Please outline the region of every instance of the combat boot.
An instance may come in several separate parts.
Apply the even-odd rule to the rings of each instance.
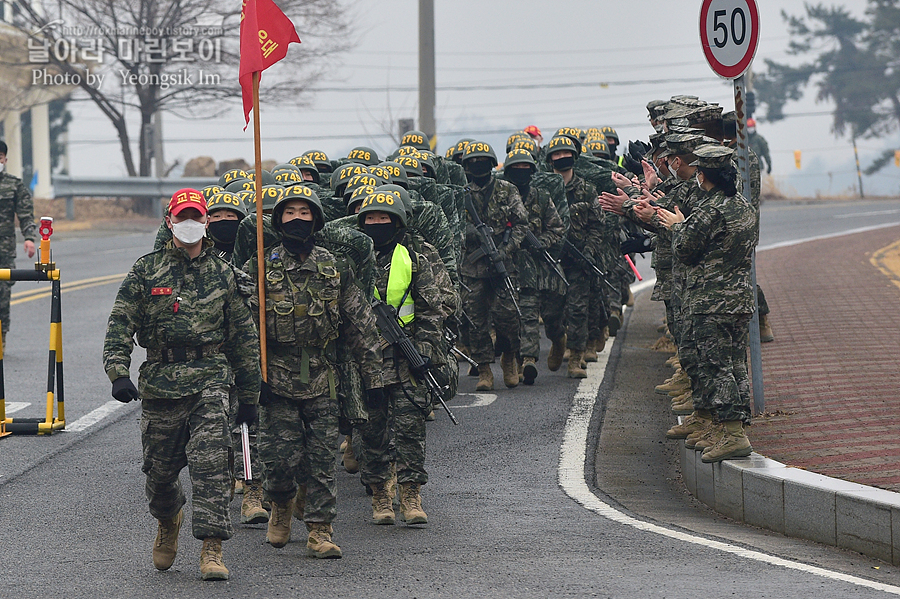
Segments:
[[[533,385],[538,374],[536,366],[536,359],[533,357],[525,357],[523,360],[522,372],[523,376],[523,383],[526,385]]]
[[[479,379],[475,387],[476,391],[486,391],[493,390],[494,386],[494,379],[490,364],[482,364],[478,366],[478,373]]]
[[[669,429],[666,434],[666,438],[674,440],[681,439],[685,439],[693,433],[705,430],[708,425],[712,423],[712,416],[710,412],[706,410],[695,410],[691,415],[687,416],[682,423],[674,426]]]
[[[753,450],[749,440],[743,430],[743,425],[740,420],[724,421],[724,434],[714,446],[704,449],[701,458],[702,462],[707,463],[712,463],[734,458],[749,456]]]
[[[518,378],[518,383],[522,383],[524,379],[524,359],[521,355],[517,355],[516,362]]]
[[[627,297],[624,302],[624,304],[628,307],[633,307],[635,302],[635,298],[632,291],[629,286]]]
[[[501,356],[500,362],[503,375],[504,384],[505,384],[507,388],[513,388],[517,386],[519,382],[518,370],[515,353],[510,352],[504,352]]]
[[[669,379],[665,382],[655,387],[655,392],[664,395],[668,394],[672,391],[683,389],[686,383],[690,386],[690,379],[683,370],[679,370]]]
[[[289,542],[291,534],[291,519],[293,508],[293,500],[284,504],[280,504],[273,501],[271,504],[272,508],[266,536],[266,541],[274,547],[279,548],[283,547]]]
[[[607,325],[609,332],[610,337],[616,337],[617,332],[623,323],[623,318],[621,310],[611,311],[609,318],[608,325]]]
[[[243,497],[241,509],[241,524],[258,524],[268,522],[269,516],[262,504],[262,482],[255,480],[245,481],[245,491]]]
[[[203,542],[200,559],[200,568],[202,580],[229,580],[229,572],[224,563],[222,555],[222,540],[217,538],[206,538]]]
[[[676,370],[681,368],[679,357],[676,352],[676,354],[672,356],[666,360],[665,364],[671,367]]]
[[[596,341],[592,339],[588,339],[583,357],[584,362],[597,362],[598,358],[596,349]]]
[[[234,479],[234,485],[232,495],[232,499],[234,494],[242,494],[244,491],[244,481],[241,479]]]
[[[396,466],[396,462],[391,462],[390,473],[389,479],[386,482],[386,488],[388,495],[391,499],[392,505],[399,506],[398,489],[398,483]]]
[[[154,566],[159,570],[168,570],[172,565],[176,556],[178,545],[178,537],[181,525],[183,521],[183,510],[180,510],[172,520],[158,520],[158,533],[154,545],[152,553]]]
[[[354,454],[352,443],[352,435],[347,435],[345,438],[346,445],[344,447],[342,457],[342,463],[345,471],[351,474],[357,473],[359,469],[359,463]]]
[[[427,523],[427,514],[422,510],[420,491],[421,483],[413,482],[407,482],[405,483],[400,483],[400,504],[401,518],[409,525]]]
[[[372,492],[372,497],[373,523],[377,525],[391,525],[395,524],[395,514],[393,509],[392,500],[389,494],[386,481],[379,483],[370,485]]]
[[[723,423],[714,422],[697,438],[690,436],[686,441],[686,446],[697,451],[702,451],[717,444],[720,439],[724,436],[725,430]]]
[[[341,559],[342,555],[341,549],[332,540],[333,529],[331,523],[305,523],[309,532],[307,544],[308,555],[315,558]]]
[[[552,345],[547,360],[548,369],[553,372],[557,371],[561,367],[567,339],[565,333],[561,338],[552,341]]]
[[[678,402],[673,402],[671,409],[672,409],[673,414],[680,415],[688,415],[694,412],[692,395],[690,391],[689,391],[680,397]]]
[[[294,500],[292,510],[294,518],[302,522],[304,518],[306,495],[307,489],[306,484],[300,484]]]
[[[774,342],[774,335],[770,325],[768,321],[767,315],[761,314],[759,315],[759,319],[760,343]]]
[[[582,364],[583,352],[574,350],[570,350],[570,359],[568,363],[567,378],[586,378],[587,374]]]

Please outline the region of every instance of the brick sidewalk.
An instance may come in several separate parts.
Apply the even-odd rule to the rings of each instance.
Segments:
[[[771,309],[770,320],[777,340],[762,346],[767,416],[755,419],[749,435],[756,451],[772,459],[833,477],[900,492],[900,288],[869,261],[874,253],[900,239],[900,227],[889,228],[765,251],[758,255],[758,277]]]

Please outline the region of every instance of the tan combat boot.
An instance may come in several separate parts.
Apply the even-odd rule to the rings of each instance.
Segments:
[[[671,409],[672,409],[673,414],[680,415],[688,415],[694,412],[692,394],[690,390],[674,400],[673,400]]]
[[[705,463],[712,463],[734,458],[749,456],[753,450],[749,440],[743,430],[742,422],[738,420],[724,422],[724,434],[714,446],[704,449],[700,459]]]
[[[665,364],[672,367],[676,369],[676,370],[680,368],[680,361],[677,353],[666,360]]]
[[[516,359],[518,378],[519,383],[522,383],[524,379],[524,358],[520,355]]]
[[[681,390],[686,386],[690,386],[690,380],[686,373],[682,370],[678,370],[672,377],[665,382],[655,387],[655,392],[659,394],[665,395],[677,390]]]
[[[493,390],[494,386],[494,379],[490,364],[488,363],[479,365],[478,372],[479,379],[475,387],[476,391],[486,391]]]
[[[400,483],[400,504],[401,518],[409,525],[427,523],[427,514],[422,510],[420,491],[421,483],[413,482],[407,482],[405,483]]]
[[[234,485],[232,495],[232,499],[234,494],[242,494],[244,491],[244,481],[241,479],[234,479]]]
[[[395,514],[393,509],[392,500],[387,487],[387,481],[376,484],[369,485],[372,491],[372,495],[373,523],[377,525],[395,525]]]
[[[522,372],[523,376],[523,383],[527,385],[533,385],[538,374],[536,366],[536,359],[533,357],[525,357],[523,360]]]
[[[725,429],[724,424],[717,422],[713,422],[697,439],[693,435],[686,438],[686,447],[693,449],[696,451],[702,451],[717,444],[725,433]]]
[[[760,314],[759,317],[760,343],[774,342],[774,335],[770,325],[768,321],[767,315]]]
[[[626,297],[625,305],[628,307],[633,307],[635,302],[635,298],[633,293],[629,286],[628,292],[627,299]]]
[[[291,519],[293,508],[293,499],[287,503],[281,504],[275,502],[271,502],[272,508],[266,536],[266,541],[274,547],[278,548],[283,547],[289,542],[291,534]]]
[[[315,557],[321,559],[338,559],[342,558],[342,553],[340,547],[335,544],[332,540],[333,529],[331,523],[306,523],[309,534],[307,544],[308,556]]]
[[[178,536],[183,519],[183,510],[180,510],[172,520],[158,520],[158,533],[154,545],[152,553],[154,566],[159,570],[167,570],[172,566],[177,552],[178,544]]]
[[[206,538],[203,542],[200,559],[200,568],[202,580],[229,580],[229,572],[224,563],[222,555],[222,540],[217,538]]]
[[[607,328],[608,328],[610,337],[616,337],[618,330],[622,326],[623,322],[623,317],[621,311],[617,310],[610,313]]]
[[[674,426],[667,431],[666,438],[674,440],[681,439],[685,439],[693,433],[705,430],[712,422],[712,416],[710,412],[706,410],[696,410],[691,415],[687,416],[682,423]]]
[[[391,462],[390,472],[390,476],[386,483],[386,489],[390,498],[393,506],[399,506],[398,485],[396,462]]]
[[[596,340],[588,339],[585,351],[583,355],[583,361],[587,363],[590,362],[597,362],[598,358],[596,348]]]
[[[304,518],[305,505],[307,488],[305,484],[298,485],[298,490],[294,500],[292,510],[294,518],[302,522]]]
[[[560,338],[553,341],[547,360],[548,369],[553,372],[557,371],[561,367],[566,344],[566,336],[565,334]]]
[[[345,471],[351,474],[357,473],[359,469],[359,463],[354,454],[352,443],[352,435],[347,435],[345,438],[346,445],[342,444],[343,446],[342,463]]]
[[[500,362],[503,375],[504,384],[505,384],[507,388],[513,388],[517,386],[519,382],[517,363],[515,354],[511,352],[504,352],[501,356]]]
[[[570,349],[570,359],[568,363],[567,378],[587,378],[587,373],[582,364],[583,352]]]
[[[245,481],[245,490],[242,501],[241,512],[241,524],[258,524],[267,522],[269,518],[268,512],[264,508],[262,504],[262,498],[263,494],[261,481],[253,480],[249,481]]]

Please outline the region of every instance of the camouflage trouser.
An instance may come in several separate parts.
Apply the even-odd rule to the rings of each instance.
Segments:
[[[4,335],[9,331],[10,323],[10,311],[11,289],[14,282],[6,281],[0,281],[0,322],[2,322],[2,331]],[[16,247],[16,240],[14,236],[11,237],[0,237],[0,268],[7,269],[11,269],[15,268]]]
[[[540,327],[539,323],[540,313],[540,291],[530,288],[524,288],[519,290],[519,303],[522,314],[522,321],[520,354],[524,357],[532,357],[538,359],[540,352]]]
[[[144,399],[142,403],[141,431],[143,451],[143,471],[146,475],[146,491],[151,515],[158,519],[171,519],[187,502],[178,475],[188,465],[192,487],[192,534],[197,539],[213,538],[228,539],[234,534],[228,508],[232,488],[231,467],[231,444],[229,435],[228,392],[227,387],[211,387],[197,394],[177,400],[165,399]]]
[[[539,292],[541,301],[540,308],[540,315],[544,323],[545,335],[552,341],[560,339],[566,333],[565,318],[565,311],[566,299],[564,294],[558,293],[551,291],[545,290]]]
[[[239,406],[235,387],[229,389],[230,405],[229,421],[231,426],[232,436],[232,442],[234,449],[234,474],[235,478],[242,480],[246,479],[244,468],[242,443],[240,427],[235,424],[234,420]],[[254,423],[248,426],[250,450],[250,459],[253,479],[257,480],[261,480],[262,474],[258,451],[258,424]]]
[[[676,346],[677,347],[679,343],[676,331],[674,311],[672,307],[672,301],[668,299],[664,301],[666,316],[666,324]]]
[[[590,303],[588,307],[588,339],[595,340],[602,339],[603,329],[608,323],[612,300],[618,301],[619,299],[610,287],[603,282],[598,277],[592,276],[590,281],[591,287],[589,299]],[[619,302],[618,307],[621,311],[621,303]]]
[[[672,313],[675,332],[673,336],[676,340],[680,365],[690,379],[692,396],[695,401],[703,396],[703,388],[699,370],[699,359],[692,329],[692,322],[690,316],[682,305],[681,299],[677,293],[673,293],[670,303],[672,307]],[[700,408],[695,404],[696,409],[706,409]]]
[[[469,332],[471,357],[480,364],[489,364],[495,358],[490,334],[492,324],[498,338],[503,338],[508,342],[507,351],[518,352],[520,347],[519,319],[512,301],[502,281],[495,281],[491,279],[463,277],[463,281],[470,291],[463,290],[463,306],[472,321],[472,327]]]
[[[751,419],[750,402],[750,385],[747,367],[747,349],[748,327],[751,315],[717,314],[703,314],[692,317],[692,331],[700,359],[699,370],[704,393],[701,400],[702,408],[713,411],[717,419],[722,422],[739,420],[749,424]],[[697,407],[697,397],[693,406]]]
[[[587,273],[577,266],[568,266],[565,272],[569,285],[566,295],[565,317],[567,330],[567,347],[574,351],[584,351],[588,337],[589,319],[591,296],[592,275]]]
[[[326,395],[311,399],[301,400],[275,396],[259,407],[259,453],[263,468],[263,487],[265,500],[283,504],[293,499],[300,483],[306,483],[307,493],[304,520],[308,522],[330,523],[336,515],[335,457],[334,450],[338,443],[339,435],[338,426],[339,408],[338,401]]]
[[[757,285],[757,298],[759,310],[759,315],[767,315],[769,312],[769,307],[766,300],[765,296],[761,287]]]
[[[386,481],[390,475],[390,462],[396,462],[398,483],[410,482],[427,483],[428,476],[424,466],[426,445],[426,428],[425,417],[428,411],[429,402],[423,385],[413,387],[408,383],[404,385],[392,384],[384,387],[388,398],[381,410],[369,410],[369,420],[355,429],[359,432],[358,439],[354,437],[354,446],[360,465],[361,483],[368,485]],[[413,405],[404,393],[404,386],[406,392],[424,411]]]

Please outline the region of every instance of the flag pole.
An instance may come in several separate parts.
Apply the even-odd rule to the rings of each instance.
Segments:
[[[260,132],[259,101],[259,91],[260,71],[252,73],[252,84],[254,131],[256,216],[257,259],[258,281],[260,360],[262,381],[267,382],[266,326],[265,301],[265,268],[263,230],[262,171]]]

